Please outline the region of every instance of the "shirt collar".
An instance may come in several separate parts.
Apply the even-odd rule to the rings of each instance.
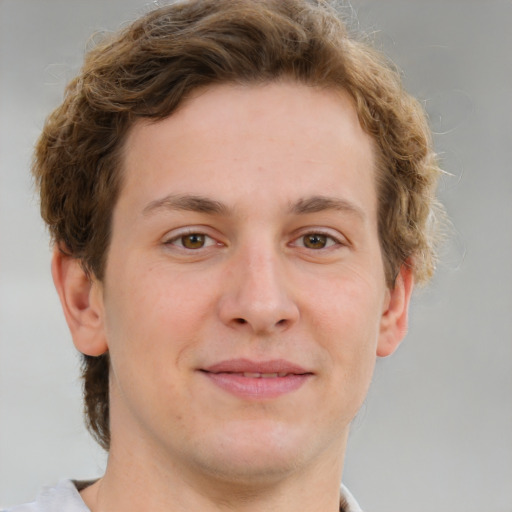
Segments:
[[[340,491],[340,512],[362,512],[362,510],[357,502],[353,496],[347,488],[342,484]]]

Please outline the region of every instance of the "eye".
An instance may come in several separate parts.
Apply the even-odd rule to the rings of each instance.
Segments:
[[[319,250],[328,248],[332,246],[339,245],[343,245],[340,241],[329,235],[319,232],[306,233],[308,234],[303,235],[294,241],[292,245],[296,246],[314,250]]]
[[[329,240],[326,235],[314,233],[315,234],[308,234],[302,237],[303,245],[308,248],[313,249],[322,249],[326,247]]]
[[[216,241],[210,237],[202,233],[190,232],[192,233],[185,233],[170,239],[165,242],[166,245],[171,245],[190,250],[196,250],[204,248],[209,246],[216,245]]]

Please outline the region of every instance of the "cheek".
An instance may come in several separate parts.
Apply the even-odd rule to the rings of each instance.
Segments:
[[[379,328],[379,312],[378,303],[375,299],[376,290],[366,289],[351,281],[337,281],[330,294],[326,292],[309,299],[311,304],[315,304],[315,311],[310,314],[310,337],[320,346],[322,362],[321,366],[324,370],[322,382],[325,386],[321,395],[332,398],[324,402],[326,413],[334,433],[338,431],[341,425],[348,425],[357,414],[367,394],[373,374],[376,358],[376,351]]]
[[[112,369],[111,377],[112,388],[118,391],[119,401],[138,415],[146,409],[157,415],[162,412],[158,405],[162,395],[174,396],[177,401],[186,400],[186,390],[177,384],[182,380],[188,378],[188,368],[192,354],[200,339],[201,316],[206,309],[203,303],[198,302],[197,293],[190,287],[181,286],[179,280],[166,278],[163,272],[150,269],[133,269],[113,272],[112,276],[119,285],[110,287],[108,300],[106,302],[106,325]],[[137,279],[123,279],[123,275],[142,276]]]
[[[315,300],[309,302],[315,305],[315,311],[311,315],[312,334],[322,346],[324,353],[329,360],[329,365],[334,373],[335,385],[361,387],[366,389],[370,381],[375,363],[381,316],[381,300],[382,290],[374,285],[368,285],[360,280],[347,279],[329,282],[329,289],[316,295]]]
[[[107,336],[111,351],[117,352],[117,345],[122,345],[121,355],[143,354],[145,359],[163,357],[177,359],[181,351],[193,346],[206,319],[207,312],[212,309],[207,305],[213,300],[212,294],[200,281],[196,282],[185,276],[170,273],[160,266],[146,268],[131,268],[119,269],[112,276],[118,286],[110,286],[110,295],[107,302]],[[128,280],[125,276],[132,276]]]
[[[332,279],[323,288],[317,287],[315,296],[308,299],[309,304],[315,308],[311,313],[314,327],[318,332],[327,331],[327,339],[340,340],[347,350],[364,351],[369,345],[376,346],[381,318],[383,297],[384,292],[371,281],[365,282],[360,279]]]

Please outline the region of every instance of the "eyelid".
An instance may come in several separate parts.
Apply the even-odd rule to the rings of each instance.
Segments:
[[[175,229],[168,233],[163,238],[163,244],[167,246],[172,246],[185,251],[193,252],[217,245],[224,245],[219,240],[210,234],[207,233],[208,229],[203,226],[187,226],[187,227]],[[175,243],[182,238],[192,234],[204,236],[206,240],[210,240],[212,242],[206,242],[204,246],[198,249],[190,249],[180,244]]]
[[[167,246],[172,246],[188,252],[196,252],[200,250],[215,246],[222,246],[226,244],[218,239],[220,238],[208,233],[209,229],[207,227],[199,225],[200,226],[189,226],[175,229],[167,233],[163,238],[163,244]],[[294,233],[291,242],[287,245],[300,247],[309,251],[317,252],[336,247],[343,247],[350,246],[349,240],[337,230],[334,234],[332,229],[324,228],[318,228],[313,226],[298,230]],[[324,248],[320,249],[311,249],[307,247],[298,245],[298,241],[305,236],[314,234],[324,236],[333,242],[329,244]],[[204,246],[199,249],[191,249],[187,248],[182,245],[177,243],[181,238],[191,234],[203,235],[208,241]]]
[[[329,249],[333,247],[345,247],[350,245],[349,241],[340,232],[333,233],[333,231],[329,229],[323,228],[309,227],[301,230],[297,233],[295,233],[293,239],[290,243],[290,245],[300,247],[308,250],[317,252]],[[334,244],[328,244],[325,248],[317,249],[312,249],[302,246],[297,245],[297,241],[308,235],[321,235],[326,237],[334,242]]]

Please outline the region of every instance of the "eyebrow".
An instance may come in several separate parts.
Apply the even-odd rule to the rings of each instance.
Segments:
[[[366,215],[362,208],[355,204],[347,200],[339,198],[320,195],[300,199],[290,207],[291,213],[300,215],[301,214],[306,214],[322,212],[322,211],[335,210],[355,215],[355,216],[365,221]]]
[[[209,214],[215,214],[220,215],[228,213],[228,207],[222,203],[202,196],[192,195],[176,195],[172,194],[163,198],[152,201],[142,211],[143,215],[149,215],[157,212],[160,210],[178,210],[199,212]]]
[[[145,216],[150,215],[162,210],[190,211],[215,215],[226,215],[230,213],[231,209],[223,203],[203,196],[195,195],[183,195],[171,194],[162,198],[152,201],[144,207],[142,212]],[[340,211],[354,215],[364,221],[366,217],[365,212],[357,205],[347,200],[335,197],[319,195],[309,197],[300,199],[289,206],[289,213],[296,215],[303,215],[332,210]]]

